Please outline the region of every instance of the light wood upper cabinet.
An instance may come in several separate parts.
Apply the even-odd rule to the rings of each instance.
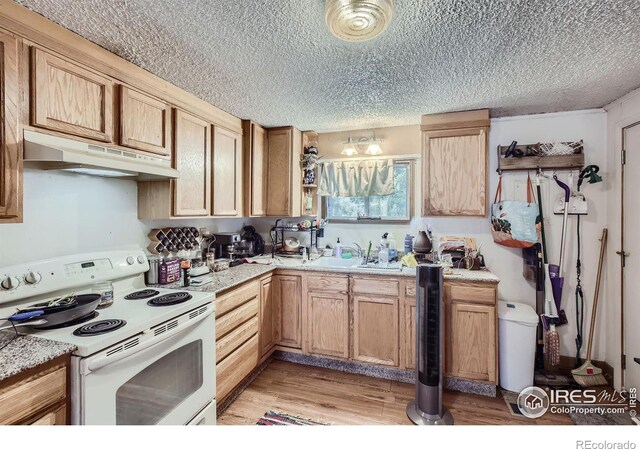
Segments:
[[[260,328],[259,332],[260,338],[260,356],[263,357],[269,353],[276,343],[276,337],[278,324],[276,320],[276,310],[272,279],[268,278],[261,281],[260,302]]]
[[[301,215],[302,189],[302,172],[300,168],[300,156],[302,152],[302,133],[293,127],[267,129],[267,164],[266,175],[267,189],[266,216],[291,216],[296,217]]]
[[[275,301],[278,326],[276,340],[278,345],[299,349],[302,347],[302,280],[301,276],[293,275],[274,275],[272,279],[272,288]]]
[[[353,359],[365,362],[399,367],[399,298],[369,295],[367,296],[353,295]]]
[[[105,77],[39,49],[33,47],[32,86],[32,124],[43,128],[106,142],[113,142],[113,81]]]
[[[481,110],[423,116],[422,123],[422,187],[423,201],[422,214],[440,216],[485,216],[487,212],[487,179],[489,114],[488,110]]]
[[[242,136],[238,133],[214,126],[212,155],[213,165],[213,193],[212,216],[242,216],[243,203],[242,174]]]
[[[211,125],[205,121],[182,111],[177,110],[175,116],[175,167],[180,173],[180,178],[173,182],[174,216],[206,216],[210,214],[211,198]]]
[[[0,33],[0,220],[5,220],[13,222],[21,221],[22,211],[22,153],[18,135],[19,95],[18,43],[16,39],[8,34]]]
[[[250,216],[264,216],[266,213],[267,183],[266,171],[267,163],[267,134],[265,129],[259,125],[250,121],[246,120],[243,123],[244,168],[245,204],[245,212]]]
[[[309,353],[344,358],[348,358],[349,354],[349,301],[347,293],[326,292],[310,291],[307,296],[307,319],[308,349]]]
[[[171,108],[167,103],[125,86],[120,86],[120,145],[131,148],[171,158],[172,146]]]

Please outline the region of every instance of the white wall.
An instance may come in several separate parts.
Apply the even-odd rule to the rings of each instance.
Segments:
[[[146,226],[137,219],[137,191],[135,181],[103,178],[61,172],[24,169],[24,223],[0,225],[0,267],[40,259],[100,250],[146,247]]]
[[[473,236],[481,244],[487,265],[501,280],[499,287],[499,298],[529,303],[535,308],[535,288],[523,278],[521,250],[514,250],[494,244],[491,236],[489,218],[415,218],[410,225],[358,224],[331,224],[326,231],[326,240],[334,244],[338,236],[344,244],[355,241],[363,245],[370,240],[378,242],[383,232],[390,232],[398,246],[402,248],[405,234],[409,232],[414,235],[418,229],[431,225],[436,236],[444,235]],[[498,182],[496,149],[498,145],[508,145],[513,139],[523,144],[538,142],[584,140],[587,164],[598,164],[607,180],[606,135],[606,114],[603,109],[492,119],[489,137],[490,162],[489,166],[491,202]],[[583,240],[583,288],[589,305],[594,285],[598,248],[598,238],[602,229],[607,224],[607,191],[610,181],[595,185],[583,186],[583,190],[589,201],[589,215],[582,218]],[[561,339],[561,354],[575,357],[575,310],[574,303],[576,246],[575,241],[575,217],[570,217],[566,254],[563,305],[570,321],[569,325],[559,328]],[[546,199],[548,248],[552,255],[551,261],[557,263],[559,250],[562,216],[552,216],[550,199],[554,199],[563,191],[554,184],[550,190],[543,184],[543,200]],[[503,181],[503,198],[514,198],[517,184],[522,189],[526,180],[526,174],[505,174]],[[594,350],[594,358],[601,360],[605,357],[605,338],[597,338]],[[387,152],[401,154],[418,153],[420,148],[392,148]],[[603,336],[606,314],[601,311],[597,331],[599,336]],[[416,178],[416,217],[420,216],[419,178]],[[419,132],[416,126],[406,126],[407,133]],[[566,183],[568,172],[558,174]],[[320,151],[326,153],[322,147],[323,135],[320,133]],[[522,201],[526,198],[523,188],[520,192]],[[585,323],[589,322],[590,313],[586,315]],[[416,174],[421,171],[418,163]],[[418,145],[420,139],[413,139]],[[589,329],[584,330],[585,337]],[[586,343],[582,355],[586,352]]]
[[[606,330],[607,349],[606,354],[607,362],[614,367],[615,373],[614,385],[618,390],[621,386],[620,379],[620,365],[621,343],[620,333],[621,313],[620,303],[621,291],[620,277],[621,267],[620,260],[616,253],[620,248],[621,230],[620,225],[621,209],[620,205],[621,191],[621,170],[622,128],[640,121],[640,88],[613,102],[605,108],[607,112],[607,150],[610,185],[607,208],[607,214],[609,218],[609,242],[607,254],[607,272],[610,280],[605,291],[608,299],[605,305],[609,325]],[[628,295],[627,300],[636,298]],[[633,195],[633,192],[627,192],[626,195]],[[633,253],[634,249],[625,248]],[[636,180],[630,180],[632,184]]]

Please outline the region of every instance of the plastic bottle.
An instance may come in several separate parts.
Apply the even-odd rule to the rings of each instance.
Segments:
[[[382,237],[380,244],[380,249],[378,253],[378,263],[384,265],[388,265],[389,261],[389,244],[387,239],[388,233],[384,233]]]
[[[413,236],[409,234],[406,234],[404,242],[404,253],[405,255],[411,253],[413,250]]]
[[[338,238],[337,241],[334,252],[335,257],[341,258],[342,254],[342,245],[340,242],[340,238]]]

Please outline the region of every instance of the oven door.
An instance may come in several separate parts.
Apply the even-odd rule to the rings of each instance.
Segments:
[[[139,336],[132,338],[78,362],[79,385],[74,388],[73,407],[73,423],[91,425],[183,425],[188,423],[215,398],[215,323],[213,304],[202,307],[153,328]]]

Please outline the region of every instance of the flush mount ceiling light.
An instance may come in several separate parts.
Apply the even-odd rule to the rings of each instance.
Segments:
[[[365,41],[374,38],[386,29],[392,17],[393,0],[326,0],[326,22],[332,34],[341,39],[348,41]]]
[[[349,135],[349,139],[345,143],[341,152],[342,155],[351,156],[357,155],[358,153],[356,146],[351,137],[351,135]]]

